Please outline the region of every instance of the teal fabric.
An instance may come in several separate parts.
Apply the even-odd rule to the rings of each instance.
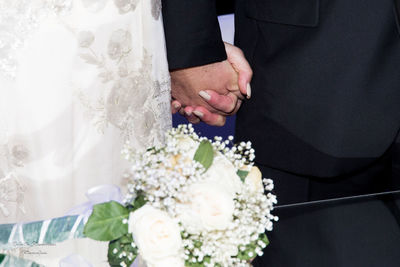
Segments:
[[[13,227],[17,224],[0,224],[0,248],[5,250],[14,248],[16,245],[21,246],[31,246],[37,244],[41,235],[42,226],[45,221],[36,221],[22,224],[22,237],[20,236],[21,232],[18,228],[10,241]],[[76,223],[79,217],[77,214],[73,216],[68,216],[52,219],[49,224],[46,233],[43,233],[45,237],[42,244],[52,244],[62,242],[70,238],[71,232],[75,223]],[[71,238],[83,238],[84,221],[82,219]]]
[[[26,260],[11,256],[2,254],[0,254],[0,261],[1,267],[45,267],[42,265],[40,265],[34,262]]]
[[[13,227],[13,224],[2,224],[4,225],[0,225],[0,249],[2,244],[6,244],[7,243]]]
[[[67,239],[78,216],[73,216],[75,217],[65,217],[54,219],[51,222],[45,237],[45,243],[54,243],[61,242]]]
[[[42,226],[42,222],[35,222],[31,223],[23,225],[23,230],[24,240],[29,244],[33,244],[38,243],[40,235],[41,228]]]

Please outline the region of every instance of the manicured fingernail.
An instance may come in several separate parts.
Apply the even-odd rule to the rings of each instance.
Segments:
[[[196,110],[192,112],[194,113],[194,114],[200,118],[201,118],[205,115],[201,112]]]
[[[251,87],[249,83],[247,85],[247,93],[246,91],[247,95],[247,99],[250,99],[251,97]]]
[[[187,116],[191,116],[192,114],[192,112],[190,111],[185,111],[185,113]]]
[[[173,106],[176,110],[177,109],[181,108],[181,105],[178,103],[174,103]]]
[[[200,90],[199,95],[207,101],[208,101],[212,98],[211,97],[208,93],[204,91],[201,91]]]

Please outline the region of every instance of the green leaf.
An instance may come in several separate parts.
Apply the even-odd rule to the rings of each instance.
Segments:
[[[194,263],[188,260],[186,260],[185,263],[185,267],[204,267],[204,264],[203,263],[199,263],[199,262]]]
[[[147,152],[151,151],[155,151],[156,149],[156,147],[154,146],[152,147],[151,147],[146,150]]]
[[[144,196],[145,195],[139,194],[134,201],[132,207],[133,205],[132,210],[134,211],[140,208],[145,205],[147,201],[146,201]]]
[[[203,140],[200,144],[194,156],[194,160],[202,164],[206,171],[207,171],[212,164],[214,156],[214,153],[212,145],[208,140]]]
[[[131,245],[133,241],[134,242],[131,234],[126,234],[119,239],[112,241],[109,243],[108,254],[108,262],[110,266],[114,267],[120,267],[121,266],[121,262],[124,262],[126,266],[131,266],[131,265],[137,256],[138,255],[138,251],[137,247],[134,247]],[[120,256],[121,252],[125,252],[127,256]],[[128,257],[131,253],[133,257],[130,260],[129,257]]]
[[[194,245],[195,248],[201,248],[203,244],[202,243],[201,241],[194,241],[193,245]]]
[[[147,199],[146,201],[145,197],[142,192],[138,192],[138,194],[137,196],[127,207],[130,212],[132,212],[144,206],[147,202]]]
[[[264,233],[260,235],[259,238],[260,240],[266,244],[267,247],[270,243],[270,242],[266,234]]]
[[[128,232],[128,224],[123,224],[123,219],[128,219],[129,215],[129,210],[119,203],[114,201],[98,204],[93,206],[93,211],[88,221],[85,226],[84,231],[84,235],[92,239],[102,241],[109,241],[114,240],[119,238]]]
[[[237,256],[239,259],[247,261],[252,259],[256,257],[257,255],[255,250],[258,245],[257,243],[259,239],[267,245],[269,244],[269,241],[265,233],[261,234],[260,233],[258,240],[257,240],[245,246],[245,250],[243,251],[239,249],[239,252]],[[249,256],[249,252],[253,252],[253,256]]]
[[[238,169],[237,174],[240,178],[242,181],[243,183],[245,180],[245,179],[249,173],[248,171],[240,170],[239,171]]]

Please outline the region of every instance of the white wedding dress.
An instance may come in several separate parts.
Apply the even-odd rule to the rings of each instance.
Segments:
[[[138,150],[163,143],[163,134],[171,125],[170,106],[170,85],[161,14],[161,0],[0,0],[0,223],[40,220],[62,216],[71,208],[86,201],[85,192],[91,187],[101,184],[123,185],[122,174],[127,165],[120,153],[125,141]],[[86,241],[74,242],[49,248],[47,254],[33,257],[41,264],[53,258],[49,266],[54,266],[55,259],[74,253],[79,253],[91,260],[94,266],[107,266],[104,262],[106,258],[105,244],[94,244],[104,251],[98,252],[93,246],[86,248]]]

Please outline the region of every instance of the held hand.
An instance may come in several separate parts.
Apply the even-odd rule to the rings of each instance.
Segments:
[[[225,42],[225,48],[227,53],[228,61],[236,71],[238,74],[238,82],[240,93],[237,91],[232,91],[225,95],[218,94],[217,92],[210,90],[200,91],[200,94],[207,103],[215,109],[223,112],[217,113],[213,112],[203,106],[194,107],[190,106],[183,108],[182,107],[179,101],[172,101],[172,108],[173,114],[179,111],[183,115],[192,123],[197,123],[201,120],[208,124],[216,126],[224,126],[226,119],[224,115],[231,115],[236,113],[240,107],[242,100],[241,94],[246,95],[250,99],[251,93],[250,82],[253,74],[252,70],[244,56],[243,52],[238,48]],[[233,103],[237,103],[233,109],[232,108]],[[227,112],[227,110],[232,110],[231,112]]]
[[[202,66],[176,70],[171,72],[171,90],[172,98],[178,101],[182,107],[191,106],[203,106],[212,112],[220,114],[229,114],[234,110],[237,103],[237,97],[231,93],[239,90],[238,83],[238,77],[236,72],[229,61],[223,61]],[[208,98],[207,92],[204,90],[212,90],[220,94],[224,105],[213,107],[204,100]]]
[[[191,123],[196,124],[202,121],[210,125],[217,126],[222,126],[225,124],[226,120],[226,116],[224,116],[214,113],[212,113],[205,108],[204,107],[200,107],[196,108],[196,112],[193,107],[189,106],[183,108],[179,102],[175,100],[173,100],[171,104],[171,110],[173,114],[177,113],[178,112],[183,116]]]
[[[227,60],[232,66],[238,74],[238,84],[240,91],[243,95],[246,95],[248,99],[251,97],[251,89],[250,84],[253,74],[253,72],[241,49],[235,46],[225,42],[225,48],[227,55]]]

